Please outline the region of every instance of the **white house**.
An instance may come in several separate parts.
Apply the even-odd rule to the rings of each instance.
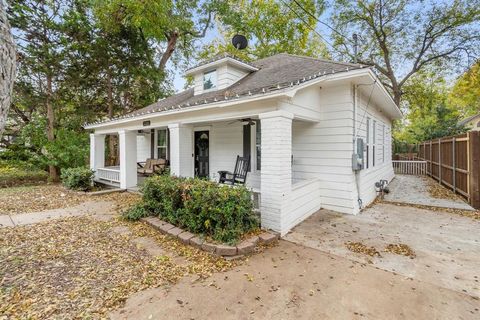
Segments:
[[[115,184],[122,188],[131,188],[137,185],[136,162],[151,158],[166,158],[169,162],[172,175],[191,177],[197,175],[218,179],[218,170],[234,170],[237,155],[251,156],[251,168],[245,183],[258,197],[262,226],[283,234],[321,207],[349,214],[356,214],[375,199],[376,193],[374,183],[382,179],[390,181],[394,176],[391,158],[391,136],[392,120],[402,117],[400,111],[371,68],[357,64],[343,63],[286,54],[280,54],[248,64],[230,56],[219,57],[186,71],[194,78],[194,87],[134,112],[114,119],[88,124],[85,128],[95,131],[91,134],[91,168],[96,170],[96,180]],[[105,136],[109,134],[119,134],[120,167],[104,168]],[[363,168],[357,166],[356,158],[363,158]],[[358,148],[361,139],[365,146]],[[201,143],[203,152],[198,151]]]

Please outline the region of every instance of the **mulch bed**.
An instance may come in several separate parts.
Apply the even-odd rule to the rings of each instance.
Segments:
[[[132,193],[115,193],[91,197],[86,194],[65,189],[61,184],[44,184],[37,186],[29,186],[8,188],[0,189],[0,214],[11,214],[28,213],[75,206],[87,201],[94,201],[98,199],[103,200],[115,200],[121,205],[124,201],[131,203],[131,198],[140,198],[140,196]]]
[[[76,217],[28,226],[0,229],[0,313],[8,318],[38,319],[53,318],[69,319],[74,318],[104,318],[109,311],[118,307],[132,294],[144,289],[178,281],[182,277],[189,274],[196,274],[201,278],[207,277],[213,273],[227,270],[243,261],[227,261],[223,259],[184,245],[178,241],[160,234],[150,227],[140,223],[129,223],[121,221],[100,222],[89,217]],[[189,263],[177,265],[167,256],[153,257],[132,242],[133,238],[149,236],[168,252],[181,255]],[[125,235],[112,232],[112,227],[128,226],[133,233]]]

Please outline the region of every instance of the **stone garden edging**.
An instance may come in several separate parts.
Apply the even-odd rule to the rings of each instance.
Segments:
[[[156,217],[147,217],[141,219],[141,221],[148,224],[162,233],[176,238],[185,244],[193,246],[201,250],[206,251],[221,256],[229,257],[249,254],[253,252],[255,248],[258,244],[268,244],[278,240],[279,238],[278,234],[271,233],[266,231],[261,234],[242,241],[242,242],[235,246],[228,246],[230,245],[211,243],[206,241],[200,237],[194,234],[177,227]]]

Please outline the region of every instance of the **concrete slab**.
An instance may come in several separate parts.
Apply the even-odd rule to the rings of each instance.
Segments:
[[[110,219],[115,215],[115,211],[113,209],[112,202],[108,201],[88,201],[77,206],[66,208],[62,208],[37,212],[28,213],[12,215],[11,216],[5,215],[0,216],[0,227],[5,226],[28,225],[41,222],[62,218],[87,215],[91,215],[95,217],[101,217],[104,219]],[[3,225],[4,223],[8,223],[8,218],[13,225]]]
[[[14,227],[15,225],[10,216],[8,215],[0,215],[0,227]]]
[[[138,246],[146,250],[150,255],[155,256],[162,256],[166,254],[165,250],[156,243],[152,238],[146,237],[138,237],[140,238],[136,238],[132,241]]]
[[[446,212],[421,209],[405,206],[398,206],[391,204],[378,204],[365,210],[358,216],[340,214],[326,210],[320,210],[292,230],[284,239],[312,248],[330,253],[360,262],[371,263],[376,267],[399,274],[480,298],[480,253],[480,221]],[[349,241],[360,242],[366,245],[375,247],[380,253],[382,257],[372,257],[349,251],[344,244]],[[407,244],[417,254],[414,259],[384,251],[387,244]]]
[[[390,193],[385,195],[385,201],[405,203],[410,204],[431,206],[467,210],[475,210],[459,196],[454,196],[448,199],[440,199],[432,197],[429,193],[429,183],[437,183],[433,181],[429,181],[430,177],[409,175],[396,175],[394,180],[389,185]]]
[[[460,319],[471,320],[480,318],[480,302],[465,294],[443,288],[433,284],[407,279],[403,276],[377,269],[373,266],[354,262],[347,259],[280,240],[279,245],[249,258],[247,262],[226,272],[219,272],[204,280],[186,277],[174,285],[141,291],[129,297],[124,306],[109,315],[111,319],[209,319],[213,320],[240,319],[380,319]]]

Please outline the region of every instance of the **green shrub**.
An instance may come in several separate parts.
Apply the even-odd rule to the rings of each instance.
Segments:
[[[206,180],[181,178],[165,176],[157,176],[146,179],[142,189],[144,206],[147,211],[159,216],[164,220],[194,233],[200,233],[225,243],[234,243],[245,233],[259,227],[258,217],[253,213],[253,204],[250,192],[244,187],[237,187],[233,188],[225,186]]]
[[[34,184],[39,183],[43,183],[47,182],[48,176],[47,172],[30,164],[29,163],[17,160],[0,160],[0,187],[9,187],[21,185]]]
[[[90,189],[93,185],[93,181],[94,173],[93,171],[86,167],[79,167],[73,168],[63,169],[61,175],[61,179],[64,186],[69,189],[75,190],[86,191]]]
[[[122,213],[122,217],[128,220],[138,220],[151,214],[146,210],[144,205],[141,203],[137,203]]]

